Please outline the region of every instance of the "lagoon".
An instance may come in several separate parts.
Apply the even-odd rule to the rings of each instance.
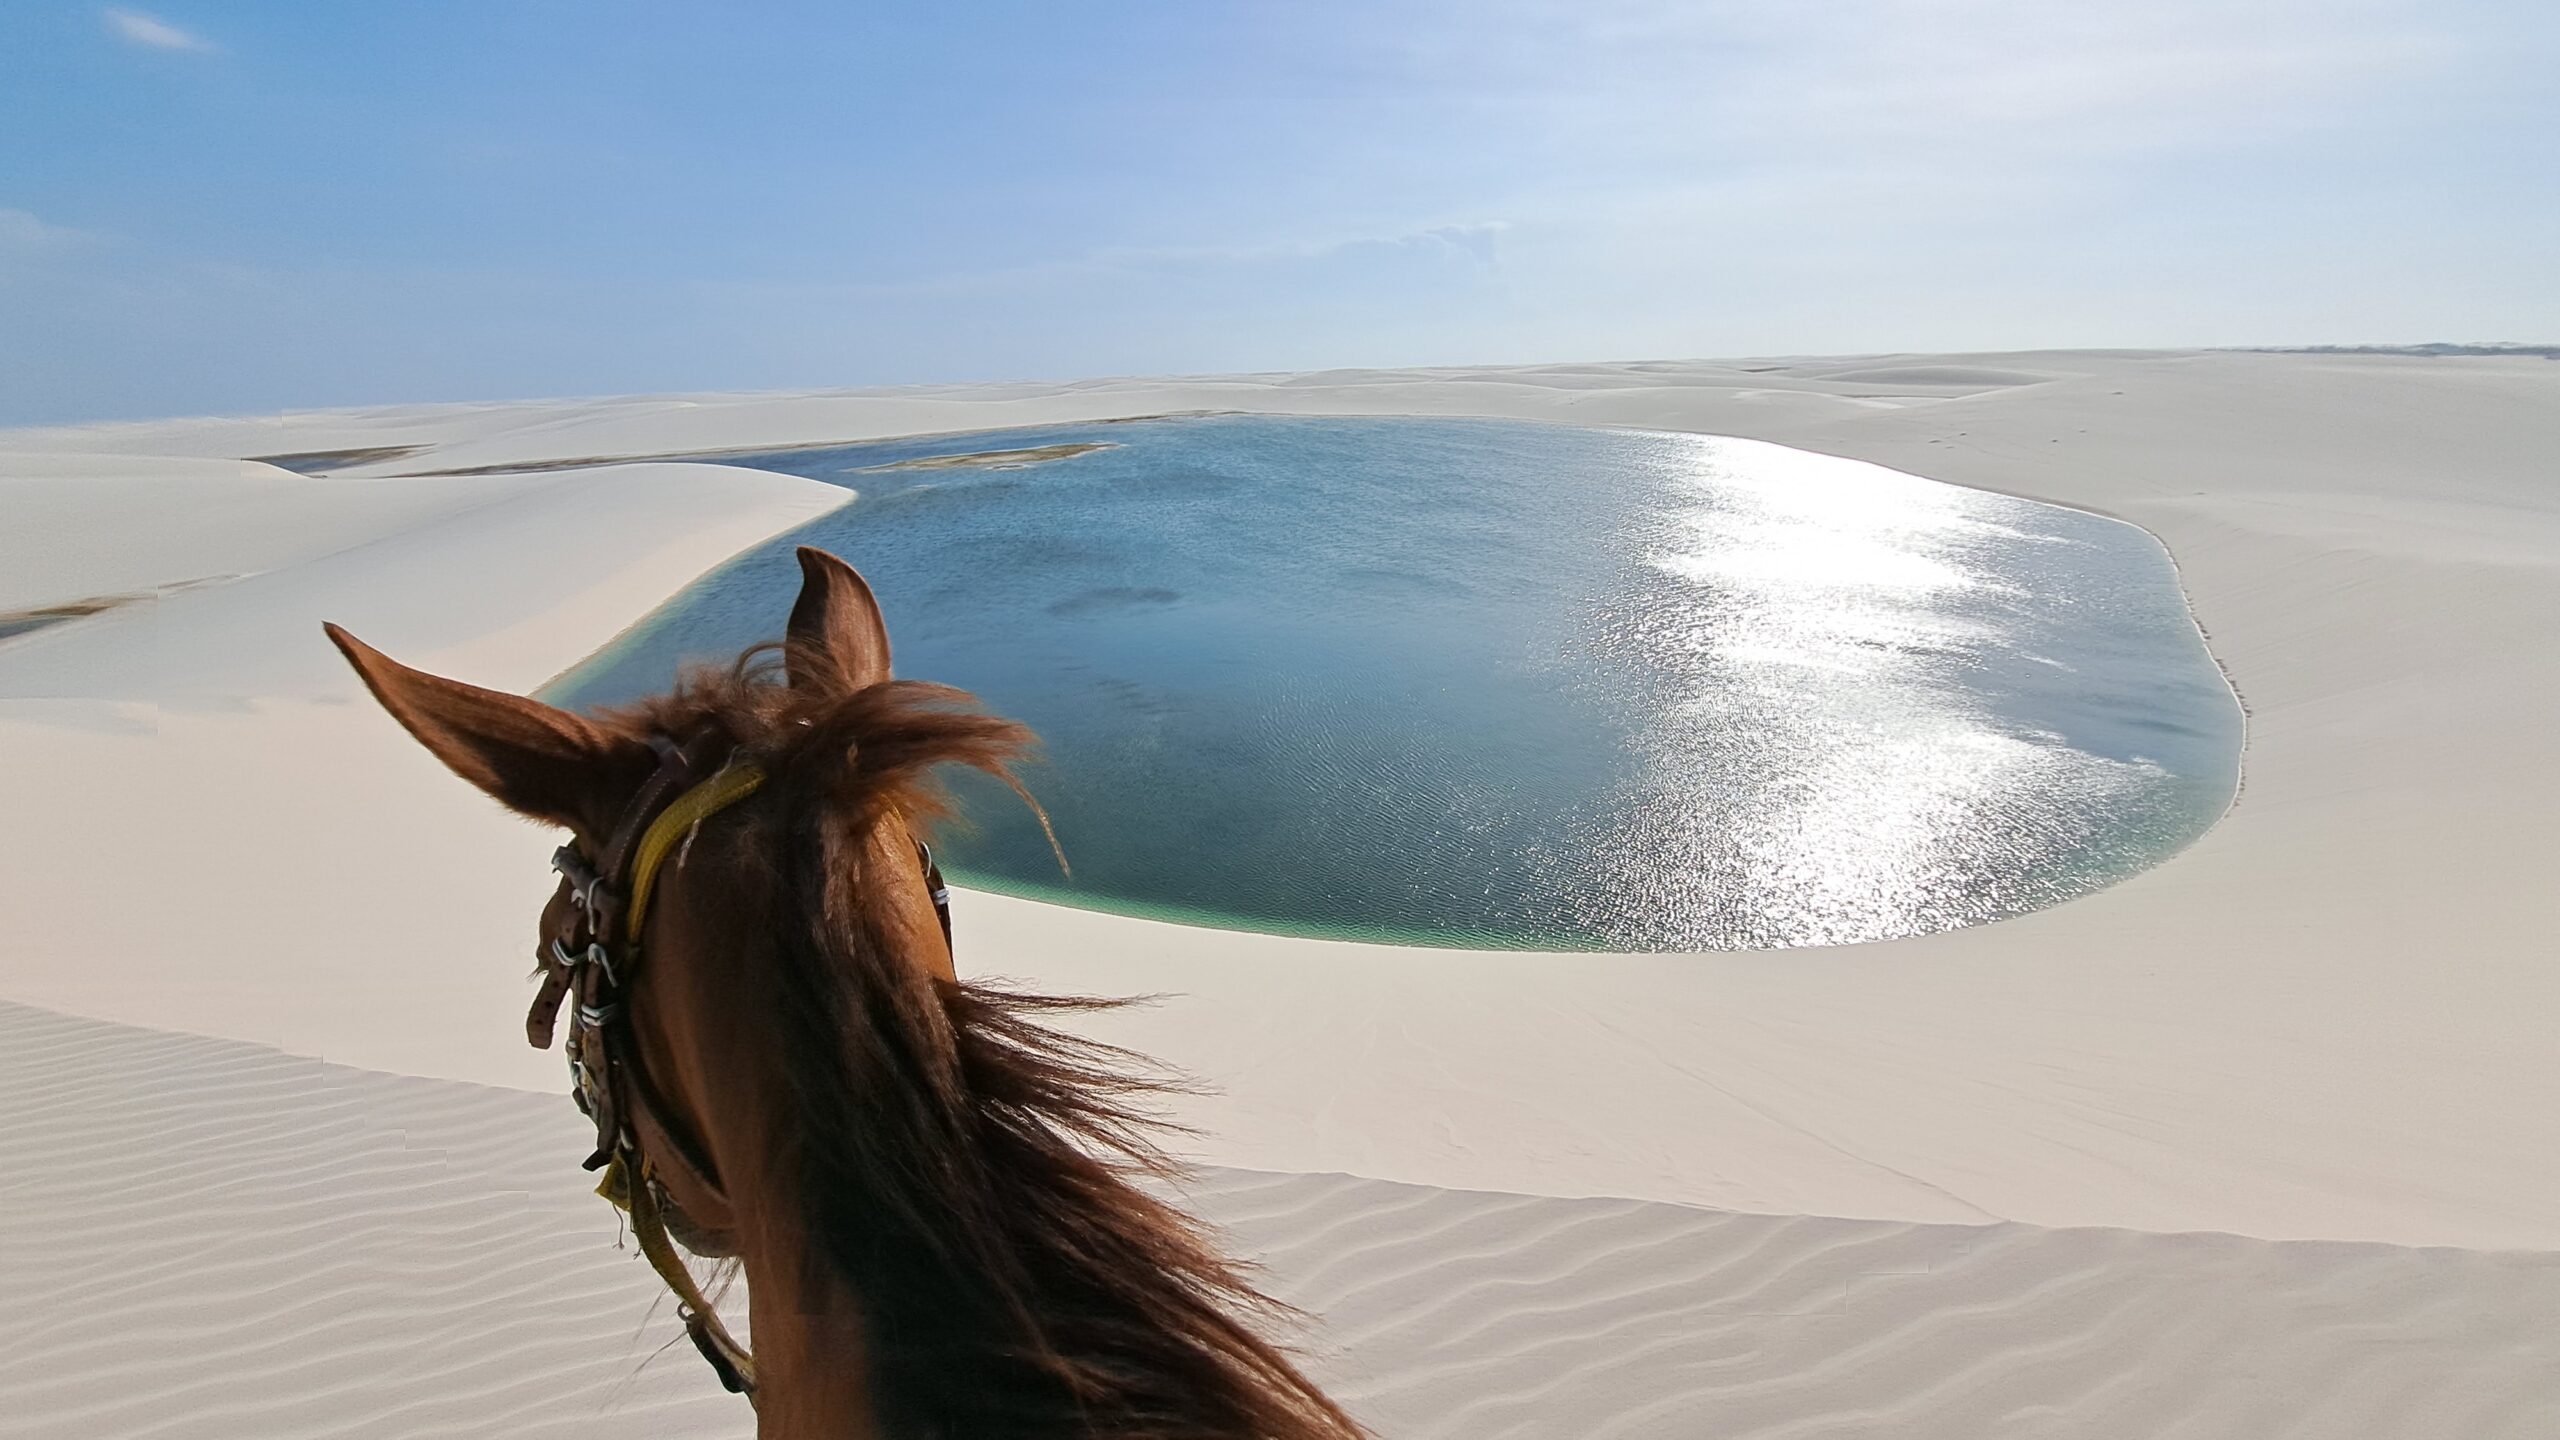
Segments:
[[[900,675],[959,684],[1043,734],[1047,759],[1026,772],[1075,868],[1062,877],[1037,826],[1008,791],[964,780],[969,829],[941,843],[961,883],[1095,908],[1229,927],[1439,946],[1690,951],[1849,943],[1979,924],[2063,902],[2154,865],[2210,828],[2237,788],[2242,719],[2155,539],[2115,520],[1764,443],[1693,435],[1480,421],[1206,416],[1032,428],[719,457],[853,488],[857,502],[712,573],[545,692],[554,702],[593,706],[663,688],[683,660],[725,658],[776,633],[798,583],[793,545],[823,545],[863,569],[888,612]]]

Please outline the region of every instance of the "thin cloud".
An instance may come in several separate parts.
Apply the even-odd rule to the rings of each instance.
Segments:
[[[1823,5],[1769,5],[1763,0],[1440,0],[1436,17],[1383,6],[1360,38],[1401,91],[1464,109],[1486,145],[1510,142],[1630,177],[1749,164],[1850,163],[1878,149],[1917,164],[1941,156],[1965,166],[2142,156],[2259,145],[2272,138],[2343,128],[2437,104],[2477,42],[2460,35],[2442,0],[2163,0],[2140,5],[2058,5],[2049,0],[1839,0]]]
[[[0,254],[57,250],[90,242],[98,238],[89,232],[50,223],[31,213],[20,209],[0,207]]]
[[[1483,220],[1390,231],[1382,230],[1254,243],[1141,246],[1112,246],[989,269],[947,271],[900,280],[799,283],[748,281],[707,282],[705,289],[731,295],[788,295],[835,299],[923,298],[1001,292],[1024,293],[1059,284],[1106,278],[1319,263],[1343,257],[1386,252],[1422,253],[1465,261],[1479,267],[1497,264],[1499,238],[1513,228],[1508,220]]]
[[[1511,227],[1507,220],[1488,220],[1435,225],[1394,231],[1370,231],[1315,238],[1232,245],[1118,246],[1100,250],[1066,263],[1089,268],[1123,268],[1182,263],[1254,263],[1318,260],[1363,250],[1449,248],[1488,260],[1499,236]]]
[[[122,9],[108,9],[103,14],[110,32],[126,42],[147,48],[170,51],[209,53],[218,48],[201,37],[148,14]]]

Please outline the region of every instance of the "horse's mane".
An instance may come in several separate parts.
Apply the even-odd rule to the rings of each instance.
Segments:
[[[772,647],[759,647],[728,668],[694,670],[673,694],[612,714],[608,723],[686,736],[717,725],[768,772],[765,791],[741,809],[738,915],[768,915],[781,1004],[772,1039],[791,1077],[799,1196],[814,1254],[859,1299],[874,1403],[889,1433],[959,1437],[1145,1437],[1149,1440],[1356,1440],[1362,1430],[1307,1380],[1263,1331],[1294,1314],[1258,1293],[1193,1220],[1140,1186],[1180,1172],[1151,1141],[1146,1099],[1175,1087],[1139,1056],[1053,1028],[1048,1021],[1125,1002],[1037,995],[930,977],[889,949],[897,925],[868,902],[881,891],[859,872],[866,834],[891,816],[918,827],[949,813],[932,768],[956,762],[1013,782],[1009,765],[1033,740],[1025,727],[981,713],[964,691],[902,680],[842,692],[780,684]]]

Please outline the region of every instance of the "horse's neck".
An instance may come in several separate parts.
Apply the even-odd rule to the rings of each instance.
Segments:
[[[747,1275],[752,1342],[758,1373],[758,1440],[871,1440],[880,1436],[865,1367],[862,1319],[853,1295],[811,1259],[806,1242],[779,1227],[751,1224],[741,1242]]]
[[[757,1373],[759,1440],[867,1440],[880,1435],[869,1386],[860,1299],[819,1255],[796,1191],[797,1176],[780,1161],[806,1140],[788,1132],[791,1078],[770,1036],[778,997],[770,991],[772,967],[761,958],[721,950],[757,927],[722,908],[724,886],[670,885],[651,924],[662,961],[643,972],[647,991],[634,1002],[634,1023],[649,1033],[648,1049],[670,1062],[655,1078],[685,1116],[718,1117],[701,1123],[701,1134],[715,1161],[746,1282],[749,1338]]]
[[[726,1184],[738,1256],[745,1275],[750,1340],[756,1372],[759,1440],[868,1440],[884,1434],[877,1421],[869,1377],[861,1299],[822,1257],[796,1193],[797,1177],[774,1162],[801,1140],[774,1128],[791,1108],[778,1089],[786,1080],[768,1055],[738,1047],[734,1030],[722,1075],[728,1103],[713,1113],[752,1118],[725,1124],[711,1139]]]

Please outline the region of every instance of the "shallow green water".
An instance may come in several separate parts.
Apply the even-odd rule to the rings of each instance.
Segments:
[[[1003,790],[963,784],[975,829],[942,845],[956,877],[983,887],[1234,927],[1454,945],[1680,950],[1836,943],[1940,930],[2055,904],[2155,863],[2209,827],[2235,788],[2242,718],[2187,614],[2166,555],[2145,533],[2102,518],[1750,441],[1473,421],[1210,417],[992,432],[722,459],[852,486],[861,500],[710,575],[551,691],[556,702],[591,705],[661,689],[682,657],[721,657],[778,633],[797,586],[793,544],[822,544],[863,569],[888,612],[901,675],[960,684],[1042,732],[1049,759],[1028,774],[1076,868],[1064,881],[1027,813]],[[1096,443],[1114,448],[1010,468],[878,468],[938,455]]]

